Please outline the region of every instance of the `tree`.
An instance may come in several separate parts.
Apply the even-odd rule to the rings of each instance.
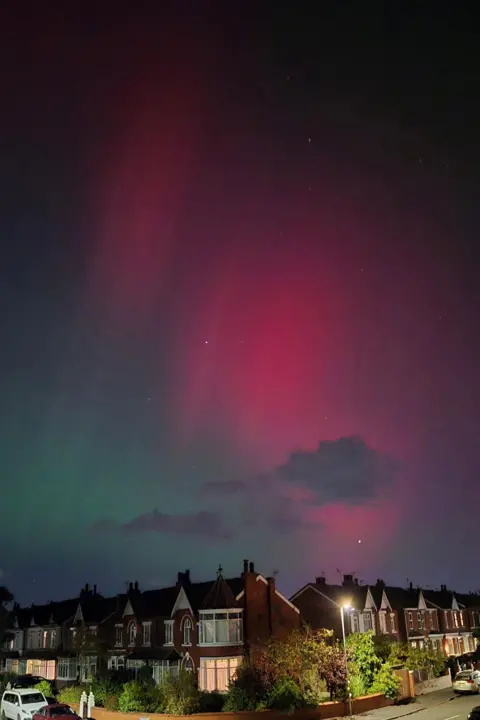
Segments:
[[[347,650],[348,658],[353,667],[361,676],[367,691],[371,686],[374,679],[382,664],[380,659],[375,652],[374,636],[372,631],[361,633],[354,633],[348,636],[347,641]]]

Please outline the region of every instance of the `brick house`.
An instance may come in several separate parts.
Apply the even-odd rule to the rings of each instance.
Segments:
[[[466,594],[455,593],[455,596],[460,606],[466,610],[467,614],[468,626],[472,634],[476,650],[478,642],[478,638],[480,638],[480,595],[471,592]]]
[[[255,571],[254,564],[244,561],[244,572],[237,578],[225,579],[220,568],[215,581],[192,583],[189,570],[179,574],[176,586],[141,593],[137,583],[131,586],[123,608],[117,612],[114,623],[115,637],[109,648],[109,667],[137,669],[147,664],[151,666],[154,677],[158,682],[165,673],[176,673],[181,668],[197,674],[200,689],[225,691],[243,657],[271,638],[279,638],[300,625],[300,615],[298,609],[278,591],[273,578],[266,578]]]
[[[472,615],[473,611],[469,613],[465,605],[461,603],[455,593],[447,589],[446,585],[442,585],[440,590],[424,590],[423,593],[428,606],[437,610],[440,629],[443,634],[443,648],[445,653],[450,656],[462,655],[474,651],[477,646],[470,625],[470,619],[477,621],[477,616]]]
[[[382,587],[371,588],[370,586],[362,585],[355,581],[352,575],[344,575],[342,585],[329,585],[324,577],[317,577],[315,582],[307,584],[293,595],[291,600],[300,611],[303,621],[315,630],[324,629],[332,629],[337,639],[342,639],[342,613],[344,624],[345,634],[360,632],[371,631],[375,634],[390,634],[394,639],[398,639],[398,626],[396,610],[391,607]]]
[[[439,624],[438,610],[431,603],[427,603],[423,591],[419,588],[413,588],[412,583],[408,589],[386,585],[383,590],[391,608],[397,612],[399,638],[401,642],[407,643],[415,647],[422,648],[427,644],[434,649],[442,649],[443,637]]]

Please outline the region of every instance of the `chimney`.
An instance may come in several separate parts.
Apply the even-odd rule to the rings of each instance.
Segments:
[[[248,572],[248,566],[249,564],[247,559],[244,559],[243,564],[243,572],[246,573]]]
[[[349,586],[353,584],[353,575],[351,574],[345,574],[343,577],[343,586]]]
[[[96,597],[97,593],[97,586],[98,585],[94,584],[93,589],[93,593]]]
[[[85,585],[85,594],[88,594],[89,590],[89,585],[87,582]]]
[[[129,592],[132,592],[133,590],[133,584],[131,581],[129,584]]]
[[[376,587],[379,588],[385,588],[385,581],[380,578],[379,577],[376,581]]]
[[[318,576],[320,577],[316,577],[315,582],[318,585],[325,586],[326,584],[326,578],[323,576]]]
[[[190,584],[191,580],[190,579],[190,570],[188,569],[186,569],[184,573],[184,580],[186,584]]]
[[[139,590],[139,585],[138,581],[135,581],[134,588],[137,593]]]
[[[249,565],[249,571],[252,573],[254,573],[255,569],[254,571],[254,562],[250,562]]]
[[[413,583],[411,580],[409,584],[409,589],[412,590],[413,590]]]

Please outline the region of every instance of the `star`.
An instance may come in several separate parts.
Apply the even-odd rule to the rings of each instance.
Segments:
[[[205,340],[205,344],[208,344],[208,340]]]
[[[311,143],[312,142],[312,138],[310,136],[308,139],[308,143]]]

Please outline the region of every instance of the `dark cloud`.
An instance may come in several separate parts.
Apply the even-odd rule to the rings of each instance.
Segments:
[[[99,520],[93,525],[95,531],[108,532],[116,531],[125,534],[144,534],[148,533],[194,535],[213,540],[228,539],[232,533],[225,527],[220,513],[204,511],[196,513],[181,515],[163,514],[156,509],[151,512],[145,513],[138,516],[126,523],[120,524],[108,519]]]
[[[291,454],[287,462],[276,469],[276,474],[289,483],[310,489],[315,494],[315,504],[321,504],[337,501],[341,501],[351,504],[359,504],[377,497],[380,492],[391,487],[397,471],[397,466],[393,459],[367,446],[364,440],[358,437],[344,437],[334,441],[321,441],[315,451],[297,451]]]

